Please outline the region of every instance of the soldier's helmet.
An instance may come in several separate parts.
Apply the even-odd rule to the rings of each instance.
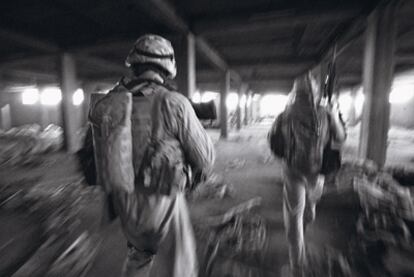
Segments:
[[[160,36],[152,34],[146,34],[137,39],[133,47],[129,53],[126,59],[125,64],[128,68],[135,64],[154,64],[162,68],[168,73],[167,77],[171,79],[175,78],[177,72],[175,59],[174,50],[170,41]]]

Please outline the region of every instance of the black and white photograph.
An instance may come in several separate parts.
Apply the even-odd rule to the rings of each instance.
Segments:
[[[0,277],[414,277],[414,0],[3,0],[0,4]]]

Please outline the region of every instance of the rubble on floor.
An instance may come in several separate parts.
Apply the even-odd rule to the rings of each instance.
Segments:
[[[275,158],[272,153],[267,153],[267,155],[265,155],[261,157],[260,156],[259,163],[263,165],[272,164],[275,162]]]
[[[83,180],[51,186],[44,186],[38,180],[34,181],[22,180],[21,182],[1,186],[1,209],[17,211],[29,214],[38,221],[43,231],[44,241],[41,242],[40,247],[22,262],[20,267],[13,272],[13,277],[28,276],[48,276],[85,276],[93,262],[102,242],[96,227],[94,231],[86,230],[82,225],[81,218],[88,208],[88,204],[96,202],[102,197],[99,187],[86,186]],[[253,213],[253,209],[261,204],[261,198],[254,198],[228,210],[225,214],[202,219],[198,222],[194,223],[200,248],[200,260],[201,272],[209,272],[206,276],[259,276],[263,248],[266,240],[266,225],[263,218]],[[91,225],[96,224],[101,218],[87,219],[86,224]],[[219,177],[215,175],[214,180],[219,181]],[[206,247],[201,247],[202,243]]]
[[[414,226],[414,201],[412,188],[400,185],[388,172],[380,170],[371,162],[352,161],[345,163],[336,177],[334,188],[327,188],[331,191],[335,190],[340,194],[351,190],[358,197],[361,209],[358,220],[354,223],[357,234],[355,241],[349,241],[349,249],[342,253],[335,250],[327,250],[316,253],[309,253],[309,276],[414,276],[414,268],[410,259],[400,259],[396,257],[414,257],[414,242],[413,238]],[[333,274],[328,264],[336,264],[336,269]],[[399,275],[402,271],[406,275]]]
[[[386,171],[393,176],[394,179],[398,181],[401,185],[408,187],[410,186],[414,186],[414,169],[412,165],[411,167],[405,166],[400,166],[395,165],[387,167]],[[413,161],[414,163],[414,158]]]
[[[314,249],[307,249],[308,264],[305,269],[306,275],[308,277],[318,277],[322,276],[331,277],[355,277],[359,276],[351,267],[349,260],[343,254],[339,252],[334,249],[328,247],[324,247],[322,251],[318,251]]]
[[[199,244],[200,272],[202,276],[233,276],[237,277],[252,276],[263,276],[263,271],[262,265],[263,261],[263,250],[266,243],[267,234],[266,223],[264,218],[252,212],[253,209],[261,204],[261,198],[254,198],[228,210],[225,214],[203,219],[202,221],[194,223],[196,237]]]
[[[211,199],[222,199],[227,197],[231,197],[233,194],[233,188],[232,184],[229,184],[225,182],[222,176],[215,174],[210,174],[206,180],[196,185],[196,188],[188,193],[188,197],[190,201],[204,200]]]
[[[49,276],[84,276],[89,268],[99,248],[100,239],[96,233],[91,233],[82,226],[80,218],[88,208],[87,204],[96,201],[101,197],[98,187],[87,187],[81,180],[68,184],[61,184],[55,187],[45,186],[35,182],[27,182],[23,181],[19,184],[12,184],[1,186],[1,208],[5,210],[19,211],[28,214],[37,220],[42,229],[45,240],[38,249],[22,265],[12,276],[16,277],[25,276]],[[89,219],[87,224],[93,226],[94,222]],[[94,219],[99,222],[99,217]]]
[[[228,162],[227,167],[226,165],[225,171],[227,172],[231,170],[235,170],[243,168],[246,164],[246,160],[244,159],[235,159],[233,160]]]
[[[45,154],[43,153],[58,151],[63,146],[63,132],[61,127],[52,124],[48,126],[43,130],[39,125],[34,124],[32,125],[25,125],[13,128],[7,131],[0,133],[0,166],[10,166],[23,165],[36,164],[41,162],[40,155]]]

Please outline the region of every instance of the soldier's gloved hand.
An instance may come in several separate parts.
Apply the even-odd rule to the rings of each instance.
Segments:
[[[339,104],[337,101],[332,101],[327,107],[330,115],[333,120],[339,123],[341,120],[342,116],[340,111]]]
[[[195,190],[198,186],[206,182],[211,174],[211,172],[209,171],[203,170],[199,170],[194,172],[191,180],[191,184],[188,190],[191,191]]]
[[[338,101],[332,101],[330,105],[328,107],[328,111],[332,120],[331,124],[331,128],[334,130],[335,136],[338,141],[344,141],[346,138],[346,132],[345,123],[342,117],[342,115],[339,108],[339,104]]]

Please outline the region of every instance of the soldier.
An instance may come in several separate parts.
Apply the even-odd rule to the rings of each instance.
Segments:
[[[323,194],[324,177],[321,173],[325,148],[329,145],[339,147],[346,137],[346,132],[337,107],[329,108],[320,105],[321,95],[312,74],[310,73],[296,79],[291,93],[291,102],[287,106],[284,112],[277,117],[268,135],[269,144],[274,155],[284,161],[284,171],[283,208],[285,230],[289,246],[290,271],[293,277],[306,276],[303,271],[306,264],[304,233],[307,224],[315,219],[316,204]]]
[[[161,276],[192,277],[197,275],[198,268],[195,250],[195,242],[183,189],[188,185],[190,172],[195,176],[202,176],[211,169],[214,158],[214,150],[212,142],[198,120],[190,103],[184,96],[175,91],[165,83],[176,76],[176,65],[172,45],[168,40],[156,35],[144,35],[137,40],[126,59],[126,64],[133,74],[131,78],[124,77],[104,98],[96,103],[91,110],[90,119],[94,127],[95,156],[99,183],[100,175],[106,192],[110,197],[116,214],[120,217],[123,230],[128,242],[128,254],[123,273],[124,277]],[[116,127],[117,121],[109,116],[117,117],[122,124]],[[109,126],[114,129],[108,129],[101,126]],[[115,136],[118,131],[124,135]],[[132,108],[128,111],[129,101]],[[130,155],[132,163],[127,159]]]

